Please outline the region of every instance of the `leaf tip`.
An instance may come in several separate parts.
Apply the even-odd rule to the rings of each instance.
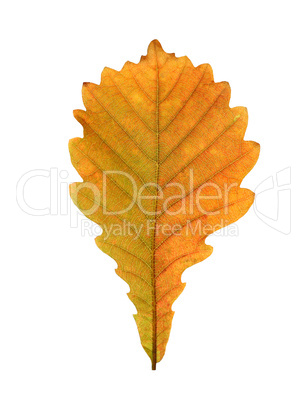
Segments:
[[[165,61],[164,59],[167,57],[167,53],[163,50],[161,43],[156,39],[155,39],[150,42],[150,43],[147,50],[147,56],[142,56],[141,60],[148,59],[149,62],[154,64],[158,62],[158,65],[162,65]]]
[[[155,39],[151,41],[148,47],[148,52],[152,50],[156,50],[159,49],[163,50],[161,43],[160,44],[159,40]]]

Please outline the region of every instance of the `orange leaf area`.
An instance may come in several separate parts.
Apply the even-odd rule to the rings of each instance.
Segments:
[[[195,68],[187,57],[177,57],[164,51],[158,41],[154,40],[149,44],[147,56],[142,56],[139,63],[126,62],[121,71],[105,68],[102,73],[100,86],[90,83],[83,83],[83,100],[87,111],[75,110],[74,115],[84,128],[84,138],[71,139],[69,145],[72,163],[84,181],[70,186],[72,200],[86,216],[101,227],[103,231],[96,239],[97,246],[117,262],[116,273],[130,285],[129,297],[137,309],[135,317],[142,345],[152,362],[152,369],[163,358],[170,333],[173,315],[172,304],[184,289],[185,284],[181,282],[181,275],[186,268],[207,258],[212,252],[212,247],[205,243],[206,237],[215,231],[234,222],[244,215],[253,203],[254,195],[252,191],[240,187],[241,181],[256,163],[259,153],[259,143],[243,140],[247,124],[247,110],[243,107],[229,108],[230,87],[227,82],[214,83],[211,66],[205,63]]]

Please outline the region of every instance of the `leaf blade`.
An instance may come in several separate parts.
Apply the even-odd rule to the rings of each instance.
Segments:
[[[134,316],[143,348],[152,360],[152,369],[163,358],[168,340],[174,313],[170,307],[186,286],[181,281],[181,275],[185,269],[209,257],[214,249],[205,243],[205,239],[218,228],[236,221],[247,212],[253,202],[254,194],[250,191],[239,187],[242,180],[255,164],[259,154],[259,143],[243,141],[247,123],[247,110],[241,107],[229,108],[230,88],[228,82],[214,83],[211,66],[206,63],[195,68],[187,57],[176,58],[174,54],[165,53],[159,42],[155,40],[149,44],[147,56],[142,56],[138,64],[127,62],[120,72],[107,68],[103,69],[100,86],[84,82],[82,95],[86,111],[76,110],[74,115],[84,128],[84,139],[72,139],[69,146],[72,162],[84,181],[71,186],[71,197],[84,214],[107,231],[96,238],[96,245],[118,263],[116,273],[130,285],[128,296],[138,311]],[[160,228],[181,226],[180,233],[164,233]],[[127,222],[133,225],[132,233],[117,233]],[[135,198],[135,188],[143,194],[142,202]],[[205,232],[197,231],[200,224],[210,226]],[[106,175],[107,171],[123,173],[118,176]],[[177,193],[177,188],[183,189],[182,198]],[[100,200],[105,189],[109,196]],[[220,192],[221,197],[214,196],[214,189]],[[118,207],[126,212],[115,213]],[[180,208],[184,203],[185,209],[184,214]],[[193,174],[193,184],[191,187],[191,170]],[[136,201],[130,208],[130,201]]]

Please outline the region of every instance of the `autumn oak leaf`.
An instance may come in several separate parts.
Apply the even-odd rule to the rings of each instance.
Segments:
[[[213,248],[205,243],[207,236],[219,229],[236,221],[248,211],[254,200],[254,192],[240,187],[241,182],[257,161],[259,153],[259,144],[243,140],[248,120],[246,107],[229,107],[230,87],[227,82],[214,83],[212,69],[208,63],[194,67],[188,57],[177,57],[164,51],[158,41],[154,40],[149,44],[147,56],[142,56],[139,63],[126,62],[121,71],[105,68],[102,73],[100,86],[90,83],[83,83],[83,99],[86,110],[74,110],[74,116],[83,125],[84,137],[71,139],[69,145],[72,163],[84,181],[71,184],[70,189],[71,199],[85,215],[102,228],[102,234],[96,238],[97,246],[117,262],[117,274],[128,283],[130,290],[128,296],[138,311],[134,316],[143,348],[151,359],[153,370],[163,357],[169,337],[173,316],[172,305],[186,285],[180,281],[184,269],[209,257]]]

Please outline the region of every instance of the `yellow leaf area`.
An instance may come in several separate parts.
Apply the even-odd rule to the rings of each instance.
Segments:
[[[147,56],[142,56],[139,63],[126,62],[121,71],[105,68],[102,73],[100,86],[90,83],[83,83],[83,100],[87,111],[75,110],[74,115],[84,128],[84,138],[73,138],[69,144],[72,162],[84,181],[72,184],[70,189],[73,201],[86,216],[101,227],[103,231],[96,239],[97,246],[117,262],[116,273],[130,285],[128,296],[138,310],[135,318],[142,345],[151,360],[153,370],[163,357],[170,333],[173,316],[172,305],[186,285],[181,282],[182,273],[186,268],[207,258],[212,252],[212,247],[205,243],[206,237],[215,231],[237,220],[245,214],[253,203],[254,194],[249,190],[239,187],[242,180],[255,164],[259,154],[259,144],[243,140],[247,124],[247,110],[243,107],[229,108],[230,87],[227,82],[214,83],[211,66],[205,63],[195,68],[187,57],[177,57],[164,51],[158,41],[154,40],[149,44]]]

